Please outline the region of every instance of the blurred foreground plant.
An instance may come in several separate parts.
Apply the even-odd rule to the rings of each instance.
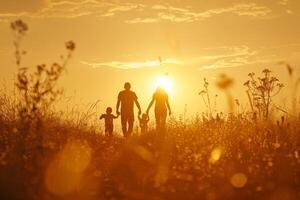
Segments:
[[[226,95],[228,104],[229,112],[230,113],[232,114],[234,109],[234,101],[232,96],[230,92],[230,88],[232,87],[234,82],[232,78],[231,78],[225,74],[220,74],[217,80],[216,79],[216,84],[218,88],[224,91]]]
[[[28,30],[28,25],[21,20],[17,20],[11,23],[11,28],[13,32],[14,37],[14,41],[16,64],[18,68],[17,75],[16,85],[18,89],[20,96],[20,100],[18,109],[21,119],[28,120],[40,120],[44,111],[46,111],[62,92],[62,90],[56,88],[57,82],[62,75],[63,71],[65,71],[67,64],[70,59],[75,48],[75,43],[72,41],[66,42],[67,56],[65,57],[61,56],[61,61],[52,63],[51,65],[41,64],[37,65],[32,72],[29,67],[22,67],[22,58],[26,53],[26,51],[22,49],[21,45],[22,41]]]
[[[284,61],[278,63],[279,65],[283,65],[287,69],[288,73],[290,79],[289,86],[291,89],[291,113],[294,115],[299,117],[300,115],[298,112],[298,107],[300,102],[298,100],[298,96],[299,88],[298,90],[300,83],[300,78],[299,74],[297,74],[295,69],[288,63]],[[295,77],[296,76],[298,77]]]

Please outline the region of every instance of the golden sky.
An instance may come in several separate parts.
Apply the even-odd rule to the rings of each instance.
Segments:
[[[171,105],[178,114],[183,113],[186,103],[188,112],[202,112],[204,108],[198,93],[202,88],[204,76],[212,84],[213,92],[218,92],[221,97],[219,104],[223,104],[222,97],[222,92],[215,91],[213,82],[220,73],[225,73],[235,79],[234,98],[240,99],[246,106],[246,97],[242,84],[245,80],[248,73],[253,71],[258,73],[263,69],[267,67],[274,71],[287,86],[285,92],[289,92],[287,73],[283,66],[278,65],[278,61],[288,61],[300,72],[300,0],[140,0],[0,0],[0,79],[6,81],[12,81],[15,69],[13,54],[12,37],[9,28],[9,22],[20,17],[29,24],[29,32],[24,42],[24,46],[28,53],[24,62],[27,66],[56,61],[64,51],[64,42],[71,39],[76,42],[77,48],[67,73],[60,84],[65,87],[67,95],[76,97],[81,102],[93,102],[100,100],[103,108],[109,105],[115,107],[117,94],[122,88],[125,81],[131,82],[133,90],[138,94],[144,111],[151,97],[157,77],[166,74],[174,82],[173,91],[170,95]],[[158,59],[159,55],[162,59],[162,66],[160,66]],[[284,94],[282,100],[286,101]]]

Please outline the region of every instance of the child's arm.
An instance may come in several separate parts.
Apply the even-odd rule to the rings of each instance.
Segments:
[[[138,118],[141,122],[142,119],[140,115],[138,115]]]
[[[102,120],[104,117],[104,115],[102,114],[99,119]]]
[[[112,115],[114,119],[117,119],[119,116],[119,114],[116,115],[118,116]]]

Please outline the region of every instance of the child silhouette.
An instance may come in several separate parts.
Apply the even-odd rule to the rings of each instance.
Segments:
[[[142,114],[142,118],[139,114],[138,118],[140,123],[141,133],[146,133],[148,131],[148,127],[149,117],[147,114]]]
[[[100,117],[100,120],[104,119],[105,121],[105,135],[108,136],[112,136],[113,134],[113,119],[114,119],[118,118],[119,114],[116,116],[112,114],[112,109],[111,107],[107,107],[106,112],[106,114],[102,114]]]

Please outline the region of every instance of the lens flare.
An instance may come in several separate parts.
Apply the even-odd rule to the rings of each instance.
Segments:
[[[233,175],[230,180],[231,184],[236,188],[241,188],[245,186],[247,182],[247,176],[243,173],[237,173]]]
[[[63,196],[72,192],[80,187],[83,172],[88,166],[90,162],[91,158],[91,150],[89,146],[85,143],[79,142],[68,142],[65,146],[61,152],[59,152],[49,165],[46,171],[45,178],[45,184],[49,192],[50,192],[56,195]]]
[[[221,148],[216,148],[212,150],[209,160],[209,162],[213,164],[215,163],[221,158],[222,152]]]

